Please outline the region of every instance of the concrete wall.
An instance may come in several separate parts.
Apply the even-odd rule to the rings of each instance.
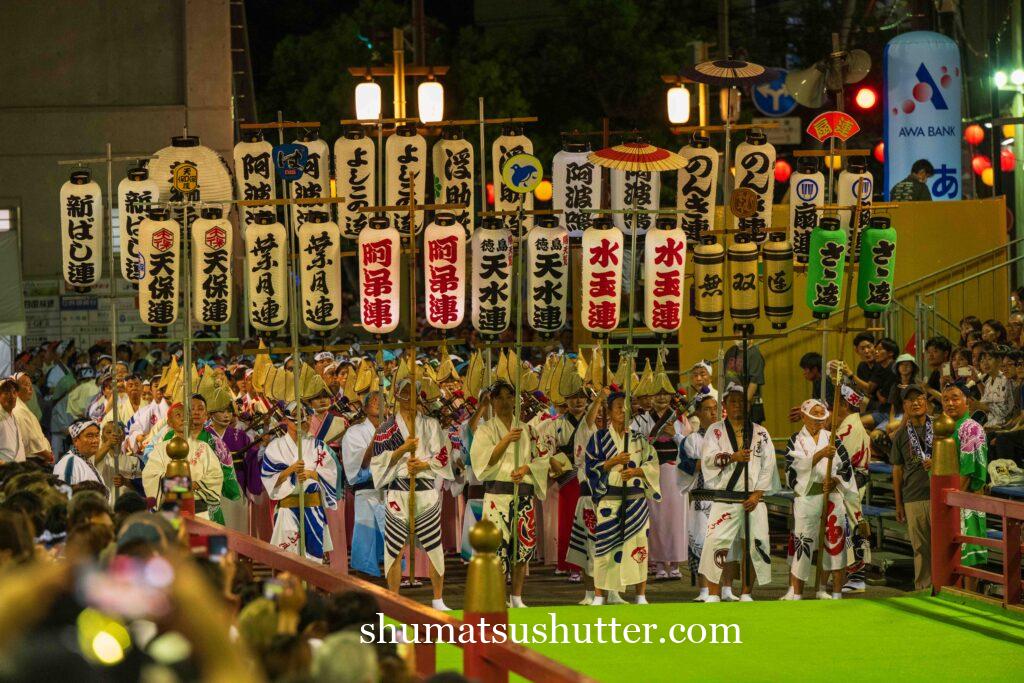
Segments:
[[[0,43],[5,49],[0,65],[0,207],[21,207],[23,272],[25,278],[60,277],[57,194],[70,169],[56,165],[58,160],[102,156],[109,141],[115,156],[148,155],[169,144],[171,136],[180,134],[187,121],[189,131],[229,159],[233,141],[229,0],[52,0],[44,3],[31,0],[0,1]],[[105,183],[105,164],[89,166],[102,187]],[[124,176],[128,163],[114,165],[113,188]]]

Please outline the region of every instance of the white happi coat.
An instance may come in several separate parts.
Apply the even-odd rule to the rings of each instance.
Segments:
[[[594,545],[593,575],[595,584],[598,589],[622,591],[625,587],[646,581],[649,552],[648,540],[649,518],[648,500],[660,500],[660,468],[657,456],[650,444],[638,433],[632,430],[629,441],[630,467],[640,467],[644,475],[624,482],[620,473],[627,466],[617,465],[605,472],[602,463],[625,449],[624,437],[612,428],[600,429],[591,437],[586,450],[586,472],[596,517],[591,535]],[[643,489],[643,497],[612,493],[608,487],[623,487]]]
[[[531,424],[523,426],[518,442],[509,444],[496,463],[489,465],[493,450],[509,431],[502,419],[496,416],[480,424],[474,434],[470,457],[475,475],[481,482],[512,482],[511,474],[516,468],[516,449],[518,445],[518,465],[529,465],[529,471],[520,483],[531,485],[535,496],[543,500],[547,491],[550,450],[542,454],[537,447],[537,428]],[[503,544],[510,545],[512,537],[512,514],[513,494],[486,492],[483,501],[483,518],[492,521],[502,533]],[[529,527],[519,534],[520,553],[532,554],[536,544],[536,516],[532,501],[521,509],[523,522]],[[547,429],[547,425],[540,425],[553,435],[553,429]],[[553,419],[544,422],[553,424]]]
[[[711,505],[706,533],[698,571],[713,583],[720,583],[722,571],[726,562],[742,560],[743,554],[744,514],[742,503],[714,501]],[[744,492],[744,478],[738,463],[732,462],[730,456],[740,447],[738,441],[741,435],[736,435],[737,449],[730,440],[731,424],[724,420],[713,423],[706,431],[702,446],[701,467],[706,489]],[[748,492],[761,491],[767,493],[778,489],[778,474],[775,461],[775,451],[769,434],[761,425],[753,424],[751,452],[747,476]],[[752,565],[759,585],[769,584],[771,578],[771,565],[767,509],[763,500],[749,515],[750,541],[749,552]],[[740,475],[733,480],[738,470]]]
[[[831,432],[822,428],[814,438],[805,427],[791,437],[787,445],[786,460],[787,483],[795,493],[794,505],[793,556],[791,571],[796,578],[807,582],[812,572],[812,558],[817,547],[821,514],[824,496],[822,487],[828,468],[828,458],[823,458],[813,465],[813,455],[831,443]],[[834,488],[828,496],[828,509],[824,539],[825,552],[822,564],[823,570],[834,571],[847,567],[853,527],[861,516],[860,502],[850,457],[841,441],[832,460],[831,477]]]
[[[596,517],[585,470],[585,452],[590,439],[596,431],[596,427],[589,422],[585,412],[578,427],[575,431],[571,423],[564,416],[557,421],[558,427],[559,445],[569,445],[571,440],[572,454],[572,466],[576,473],[580,486],[580,494],[577,502],[565,562],[581,567],[587,575],[594,576],[594,547],[592,531]]]
[[[704,434],[699,428],[686,436],[680,449],[680,458],[677,468],[677,481],[680,491],[687,494],[696,488],[704,488],[704,481],[702,472],[699,468],[702,458]],[[688,512],[688,544],[692,567],[696,567],[703,549],[707,528],[709,515],[712,503],[706,500],[694,500]]]
[[[386,575],[408,541],[410,483],[407,465],[409,454],[404,454],[393,463],[392,454],[410,434],[405,418],[399,412],[380,429],[375,439],[374,455],[369,466],[375,487],[385,492],[385,538],[384,561]],[[426,552],[437,574],[444,575],[444,552],[441,544],[439,480],[454,480],[449,446],[438,420],[418,413],[415,420],[415,429],[418,442],[415,457],[430,463],[430,469],[417,473],[417,480],[430,480],[433,486],[428,491],[418,488],[415,492],[416,543]]]
[[[193,437],[188,438],[189,453],[187,459],[189,466],[191,479],[196,485],[194,495],[204,501],[210,509],[219,507],[224,474],[217,456],[208,444]],[[142,471],[143,486],[147,497],[155,499],[159,502],[161,495],[160,483],[170,461],[166,451],[169,439],[160,441],[154,445]],[[208,517],[209,511],[196,516]]]
[[[99,473],[91,460],[79,454],[73,447],[68,453],[58,460],[53,469],[53,474],[66,483],[71,486],[87,481],[94,481],[103,485],[108,486],[101,478]]]
[[[326,553],[334,550],[327,524],[325,509],[335,509],[337,505],[336,485],[339,478],[336,461],[330,450],[323,442],[305,434],[301,439],[303,469],[316,472],[317,478],[306,479],[303,491],[307,501],[310,494],[320,492],[321,501],[320,506],[304,505],[305,537],[305,557],[321,561]],[[288,433],[271,441],[265,449],[261,469],[261,481],[271,500],[278,501],[298,492],[300,484],[294,472],[280,482],[280,473],[299,460],[298,444]],[[273,532],[270,542],[285,551],[298,554],[300,537],[299,518],[299,507],[276,507]]]

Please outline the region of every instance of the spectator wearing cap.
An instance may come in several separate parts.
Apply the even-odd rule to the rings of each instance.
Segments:
[[[78,420],[67,429],[72,442],[72,447],[54,466],[53,472],[59,479],[72,486],[88,481],[98,482],[107,491],[107,487],[96,467],[94,460],[99,450],[100,442],[100,426],[92,420]]]
[[[11,380],[17,383],[17,396],[15,406],[12,413],[17,424],[20,436],[27,456],[36,457],[48,463],[53,462],[53,455],[50,444],[43,432],[39,421],[22,399],[22,397],[33,393],[31,379],[24,373],[19,373],[12,375]],[[27,384],[27,392],[25,388]]]
[[[914,558],[915,588],[921,590],[931,585],[930,489],[929,474],[932,462],[933,433],[932,420],[928,413],[928,402],[923,389],[915,384],[904,389],[901,394],[904,416],[901,426],[893,435],[890,459],[893,469],[893,483],[897,521],[906,523]]]
[[[20,435],[17,422],[13,414],[18,398],[18,385],[14,380],[7,378],[0,382],[0,463],[7,462],[24,462],[26,454],[23,441]]]

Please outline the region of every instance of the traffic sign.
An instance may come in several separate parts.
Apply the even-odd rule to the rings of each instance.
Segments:
[[[797,102],[788,92],[785,86],[786,70],[779,69],[779,74],[775,79],[752,87],[751,92],[754,105],[761,112],[767,116],[776,117],[785,116],[796,108]]]

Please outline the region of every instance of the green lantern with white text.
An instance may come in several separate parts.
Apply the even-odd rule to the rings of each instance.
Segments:
[[[806,297],[807,304],[815,318],[825,319],[840,307],[847,240],[845,232],[840,228],[839,220],[834,217],[823,217],[816,228],[812,230],[810,239]]]
[[[857,303],[868,319],[875,319],[891,305],[892,299],[895,264],[896,230],[892,228],[888,217],[876,216],[871,218],[868,227],[862,232],[858,276]]]

